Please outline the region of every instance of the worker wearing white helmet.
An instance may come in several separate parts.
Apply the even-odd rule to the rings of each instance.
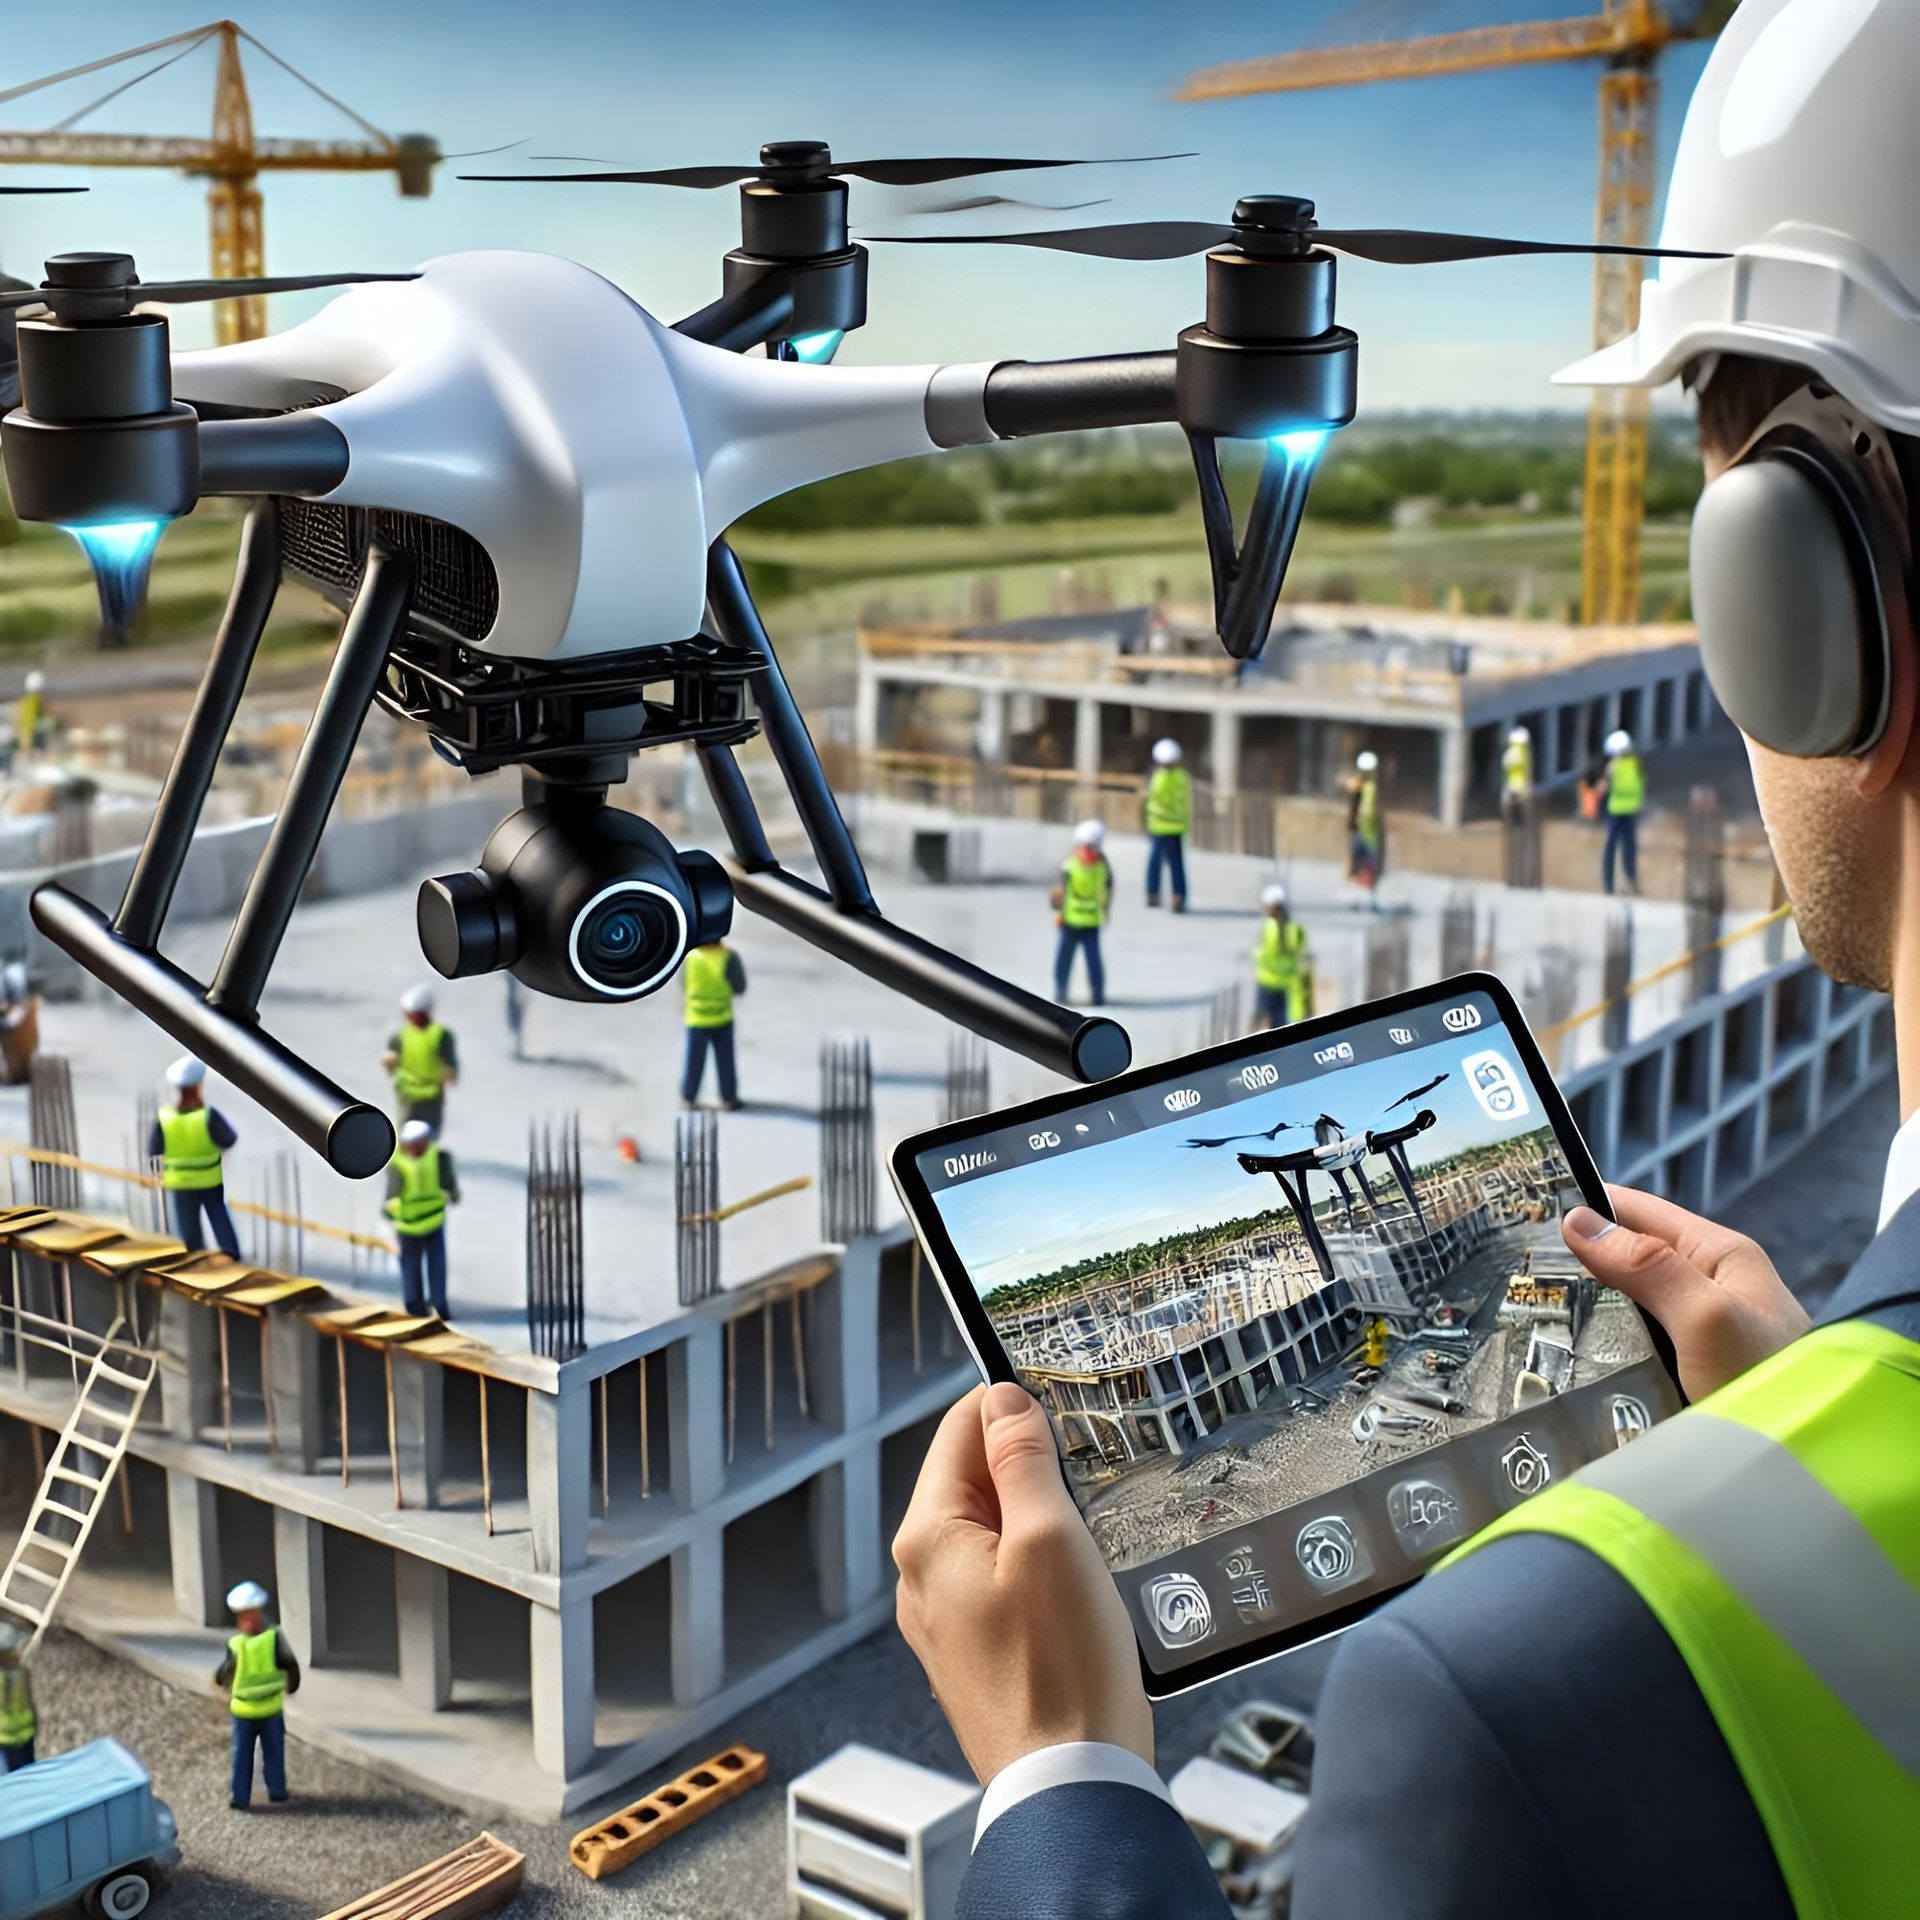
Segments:
[[[1616,867],[1623,869],[1627,892],[1638,893],[1637,856],[1638,822],[1645,803],[1645,775],[1630,734],[1621,728],[1609,733],[1604,744],[1606,764],[1602,782],[1603,805],[1607,824],[1602,859],[1603,890],[1610,895],[1615,891]]]
[[[435,996],[431,986],[422,982],[408,989],[399,999],[404,1023],[390,1035],[382,1061],[394,1084],[398,1120],[423,1119],[438,1133],[443,1126],[445,1090],[457,1080],[458,1060],[454,1033],[434,1018]]]
[[[1088,818],[1075,827],[1073,851],[1063,863],[1051,899],[1058,931],[1054,973],[1055,998],[1065,1002],[1075,954],[1083,954],[1092,1005],[1104,1003],[1105,974],[1100,935],[1111,910],[1112,872],[1102,850],[1106,831],[1103,821]]]
[[[1305,928],[1290,912],[1285,885],[1273,882],[1264,887],[1261,895],[1264,912],[1259,940],[1254,951],[1256,1004],[1261,1021],[1270,1029],[1289,1025],[1312,1015],[1313,968]]]
[[[1158,740],[1151,749],[1154,768],[1147,783],[1144,799],[1144,826],[1150,842],[1146,878],[1146,905],[1158,907],[1163,879],[1169,884],[1173,912],[1185,912],[1187,903],[1187,879],[1184,856],[1186,835],[1190,832],[1192,803],[1191,784],[1179,742],[1169,737]]]
[[[413,1118],[402,1124],[396,1151],[388,1166],[385,1209],[396,1230],[404,1306],[411,1315],[436,1314],[442,1321],[450,1318],[447,1284],[446,1218],[449,1207],[462,1199],[452,1155],[437,1143],[435,1128],[425,1119]]]
[[[1349,879],[1358,882],[1373,897],[1384,867],[1384,818],[1378,774],[1379,762],[1377,754],[1369,748],[1356,754],[1354,775],[1349,784]]]
[[[206,1070],[203,1062],[190,1055],[178,1058],[167,1068],[166,1079],[174,1097],[158,1110],[147,1140],[148,1159],[158,1162],[175,1234],[191,1252],[203,1250],[207,1231],[228,1258],[239,1258],[238,1239],[224,1195],[224,1154],[237,1144],[237,1134],[225,1116],[208,1104],[204,1089]]]
[[[228,1592],[225,1603],[235,1618],[236,1631],[228,1640],[226,1656],[215,1673],[215,1684],[229,1695],[231,1740],[230,1805],[236,1810],[246,1810],[252,1802],[257,1748],[270,1802],[281,1804],[289,1798],[285,1774],[284,1702],[301,1684],[300,1666],[283,1630],[266,1622],[270,1596],[259,1582],[245,1579]]]

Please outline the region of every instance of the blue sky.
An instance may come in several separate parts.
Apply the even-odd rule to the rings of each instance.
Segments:
[[[1312,195],[1329,224],[1427,225],[1558,239],[1592,231],[1597,71],[1588,63],[1206,105],[1174,103],[1178,82],[1200,66],[1292,47],[1533,17],[1525,0],[1285,0],[1263,7],[1181,8],[1135,0],[978,0],[961,10],[854,0],[671,6],[640,0],[251,0],[239,17],[267,44],[388,132],[430,131],[451,151],[529,138],[524,152],[578,154],[629,167],[748,158],[765,138],[823,136],[844,154],[998,151],[1100,155],[1199,149],[1200,159],[983,185],[1040,199],[1115,198],[1080,218],[1226,218],[1240,192],[1279,190]],[[431,199],[403,202],[380,177],[282,176],[266,181],[268,266],[282,272],[404,267],[440,251],[493,245],[563,252],[605,272],[662,317],[678,317],[718,291],[719,255],[738,238],[735,195],[626,187],[493,187],[456,182],[446,167]],[[1200,262],[1126,266],[1023,251],[875,249],[871,323],[844,356],[854,362],[1040,357],[1164,346],[1203,310]],[[1579,260],[1405,269],[1342,264],[1341,317],[1362,335],[1362,407],[1584,405],[1546,377],[1585,346],[1590,269]],[[17,273],[65,247],[131,247],[149,279],[207,271],[201,186],[173,174],[100,172],[86,202],[0,203],[0,264]],[[22,11],[0,43],[0,86],[200,24],[197,10],[145,0],[89,0]],[[102,129],[187,134],[207,125],[213,57],[204,49],[84,122]],[[250,67],[261,133],[326,137],[351,125],[256,56]],[[54,125],[121,77],[115,72],[0,106],[0,128]],[[1665,58],[1661,151],[1668,156],[1704,50],[1682,46]],[[855,185],[854,221],[882,231],[913,196]],[[288,325],[314,302],[279,301],[275,324]],[[180,322],[181,344],[203,343],[203,316]],[[8,167],[6,181],[77,177]]]
[[[1409,1145],[1415,1169],[1510,1132],[1528,1132],[1543,1124],[1537,1105],[1507,1128],[1487,1119],[1457,1069],[1461,1058],[1496,1047],[1512,1062],[1512,1051],[1497,1033],[1484,1032],[1356,1067],[1115,1141],[964,1182],[937,1195],[941,1217],[978,1290],[982,1293],[1073,1261],[1199,1226],[1254,1215],[1286,1201],[1274,1181],[1244,1174],[1235,1155],[1263,1145],[1190,1151],[1181,1144],[1188,1137],[1251,1133],[1284,1119],[1308,1123],[1325,1110],[1353,1132],[1380,1121],[1386,1105],[1445,1070],[1452,1077],[1409,1108],[1396,1109],[1391,1121],[1402,1123],[1423,1107],[1436,1113],[1436,1125]],[[1310,1142],[1310,1136],[1288,1133],[1276,1144],[1282,1150]],[[1315,1178],[1315,1200],[1327,1197],[1331,1183]]]

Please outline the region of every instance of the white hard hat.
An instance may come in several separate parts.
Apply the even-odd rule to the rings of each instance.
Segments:
[[[1630,735],[1625,730],[1616,730],[1607,736],[1604,746],[1605,751],[1609,756],[1624,754],[1632,751],[1633,743]]]
[[[26,998],[29,988],[29,977],[27,965],[22,961],[11,961],[6,963],[3,974],[0,974],[0,981],[8,998],[15,1001]]]
[[[175,1060],[167,1069],[166,1076],[169,1084],[177,1090],[199,1087],[205,1079],[206,1070],[203,1062],[188,1054]]]
[[[259,1582],[248,1580],[235,1585],[226,1595],[227,1610],[236,1613],[243,1611],[265,1609],[270,1603],[270,1594]]]
[[[430,1123],[421,1119],[411,1119],[404,1123],[400,1132],[400,1141],[403,1146],[423,1145],[431,1141],[434,1135],[434,1129]]]
[[[45,682],[43,673],[36,669],[29,671],[25,677],[25,691],[30,694],[40,693],[44,690]]]
[[[1508,736],[1509,744],[1525,744],[1530,742],[1531,737],[1529,729],[1522,725],[1516,725],[1511,730]]]
[[[1356,755],[1355,768],[1361,773],[1371,773],[1377,770],[1379,764],[1377,754],[1370,750],[1365,750]]]
[[[1270,883],[1263,888],[1261,897],[1263,905],[1270,907],[1275,906],[1284,906],[1287,902],[1287,891],[1281,883]]]
[[[1074,832],[1074,843],[1079,846],[1097,847],[1103,843],[1106,830],[1103,822],[1097,819],[1087,819],[1078,824]]]
[[[404,1013],[411,1014],[431,1012],[434,1005],[434,995],[432,987],[425,983],[419,983],[408,989],[400,998],[400,1007]]]
[[[1655,387],[1668,382],[1695,360],[1726,351],[1806,366],[1890,430],[1920,434],[1920,332],[1912,317],[1920,282],[1920,224],[1911,189],[1920,168],[1920,8],[1904,0],[1744,0],[1720,35],[1689,105],[1668,188],[1662,247],[1733,255],[1720,259],[1666,261],[1643,289],[1639,330],[1555,376],[1564,385]]]
[[[1156,741],[1152,749],[1152,758],[1157,764],[1168,765],[1178,763],[1182,757],[1182,749],[1178,741],[1168,737]]]

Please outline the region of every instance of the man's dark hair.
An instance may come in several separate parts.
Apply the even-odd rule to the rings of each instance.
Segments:
[[[1723,461],[1736,455],[1776,408],[1816,377],[1807,368],[1790,363],[1734,354],[1719,355],[1704,388],[1696,387],[1699,438],[1703,456]]]

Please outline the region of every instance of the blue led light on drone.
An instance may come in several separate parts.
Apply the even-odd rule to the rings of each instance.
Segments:
[[[163,518],[143,517],[62,527],[85,550],[95,575],[104,623],[110,633],[122,633],[137,620],[154,551],[169,521]]]
[[[791,339],[789,344],[798,361],[816,364],[830,361],[845,336],[844,330],[830,330]]]
[[[1269,436],[1269,444],[1287,454],[1290,459],[1297,462],[1311,462],[1316,459],[1331,436],[1331,428],[1311,428],[1294,430]]]

